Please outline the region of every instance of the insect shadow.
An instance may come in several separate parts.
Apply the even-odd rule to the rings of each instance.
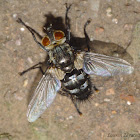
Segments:
[[[110,56],[117,56],[126,60],[131,63],[133,62],[133,60],[131,56],[127,53],[126,49],[116,44],[112,43],[108,43],[96,40],[91,41],[89,40],[88,39],[90,47],[93,52]],[[43,16],[46,18],[45,22],[43,26],[43,32],[45,33],[46,30],[44,29],[50,26],[51,23],[53,28],[55,30],[61,30],[65,32],[66,32],[66,29],[63,18],[61,17],[55,17],[50,13]],[[71,32],[71,38],[69,44],[69,45],[74,47],[75,50],[85,50],[86,47],[85,47],[87,43],[85,38],[83,38],[75,37]],[[28,105],[33,95],[34,91],[38,84],[42,76],[41,70],[40,72],[39,70],[38,72],[33,83],[32,84],[30,91],[29,90],[30,94],[28,95],[28,99],[27,103]],[[41,66],[44,71],[45,71],[46,67],[47,67],[46,63],[48,59],[48,57],[46,54],[46,58],[44,62],[41,62]],[[36,32],[36,34],[38,37],[38,38],[42,39],[42,36],[38,35],[40,34]],[[69,22],[70,24],[70,20],[69,18]],[[84,26],[83,27],[84,29]]]
[[[109,43],[97,40],[93,40],[93,41],[88,40],[89,42],[90,48],[91,46],[91,51],[95,51],[93,52],[97,53],[111,56],[118,55],[118,57],[123,58],[126,60],[127,60],[132,63],[133,63],[133,60],[129,53],[127,53],[127,49],[125,49],[121,46],[118,45],[114,43]],[[65,32],[66,32],[67,29],[66,28],[62,17],[55,17],[50,13],[45,15],[46,19],[46,22],[43,27],[47,28],[51,23],[53,27],[53,29],[57,30],[61,30]],[[70,45],[74,47],[74,49],[79,50],[83,50],[87,47],[84,47],[87,45],[86,40],[85,38],[75,37],[72,33],[71,31],[71,39],[69,43]],[[68,21],[69,25],[71,20],[70,21],[69,17],[68,16],[69,22]],[[129,47],[128,45],[127,48]],[[84,26],[83,27],[84,29]],[[44,31],[45,33],[45,30]]]

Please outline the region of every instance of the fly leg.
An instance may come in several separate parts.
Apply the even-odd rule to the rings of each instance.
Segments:
[[[90,40],[88,35],[86,31],[86,29],[87,25],[92,21],[90,19],[85,23],[84,28],[84,33],[86,41],[87,49],[87,51],[90,51],[90,47],[89,44]]]
[[[21,76],[25,74],[27,72],[34,69],[39,68],[42,74],[44,75],[45,73],[42,68],[41,66],[43,63],[44,62],[40,62],[31,67],[19,73],[20,76],[21,74]]]
[[[94,85],[93,87],[96,93],[100,92],[99,91],[98,88]]]
[[[67,43],[71,42],[70,41],[70,21],[68,17],[68,13],[72,4],[68,6],[67,2],[66,5],[66,10],[65,19],[66,31],[67,31],[66,38]]]
[[[74,99],[71,95],[71,99],[79,115],[82,115],[82,113],[79,109],[79,105],[77,101],[76,103],[76,99]]]
[[[44,46],[39,42],[37,40],[35,34],[41,39],[43,38],[39,33],[27,25],[19,18],[17,20],[18,24],[19,23],[26,27],[30,32],[32,34],[34,41],[38,44],[40,48],[46,51]]]

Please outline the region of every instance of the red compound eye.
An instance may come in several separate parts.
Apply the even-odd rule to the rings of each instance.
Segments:
[[[64,33],[61,31],[56,31],[55,30],[54,35],[55,40],[60,40],[64,37]]]
[[[49,36],[45,36],[42,40],[42,44],[43,46],[47,46],[51,44],[49,43],[51,43],[49,38],[47,37]]]

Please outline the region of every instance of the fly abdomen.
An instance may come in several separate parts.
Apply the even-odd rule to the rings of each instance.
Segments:
[[[89,77],[81,68],[80,70],[74,69],[71,73],[67,73],[62,81],[62,83],[64,90],[70,94],[71,96],[75,96],[76,99],[80,100],[84,100],[88,99],[88,98],[91,94],[91,86]]]
[[[86,82],[87,76],[87,75],[80,70],[78,70],[74,69],[71,73],[66,74],[66,76],[64,78],[63,83],[65,87],[66,88],[70,90],[80,87],[83,83],[84,85],[85,80]]]

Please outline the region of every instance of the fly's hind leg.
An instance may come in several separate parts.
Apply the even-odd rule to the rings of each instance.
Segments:
[[[97,92],[98,93],[99,92],[98,88],[94,85],[93,87],[96,93]]]
[[[79,109],[79,105],[77,101],[73,95],[68,94],[66,90],[62,89],[59,91],[59,95],[60,93],[63,97],[64,96],[70,97],[79,115],[82,115],[82,113]]]
[[[82,113],[79,109],[79,105],[76,99],[72,96],[71,95],[71,99],[79,115],[82,115]]]

